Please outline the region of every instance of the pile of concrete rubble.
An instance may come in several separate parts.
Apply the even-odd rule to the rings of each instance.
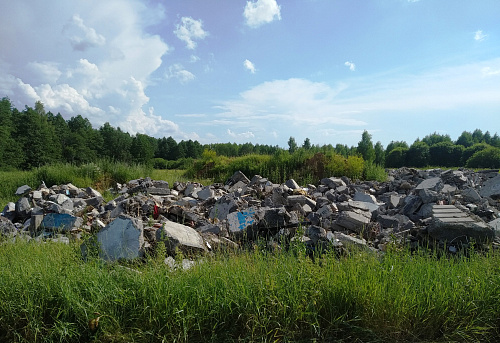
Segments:
[[[279,185],[257,174],[250,179],[238,171],[224,184],[204,185],[192,182],[176,182],[171,186],[166,182],[147,178],[129,181],[126,185],[117,185],[115,199],[105,202],[101,194],[92,188],[81,189],[71,184],[46,187],[44,183],[34,190],[27,186],[19,187],[16,193],[20,199],[15,203],[7,203],[0,217],[0,234],[7,237],[68,242],[72,239],[96,237],[100,256],[107,260],[138,258],[161,241],[170,256],[179,251],[190,255],[220,249],[237,249],[242,243],[261,239],[280,249],[290,242],[299,241],[312,251],[329,247],[341,248],[354,245],[363,249],[384,250],[392,243],[409,245],[413,248],[423,245],[442,246],[453,252],[472,243],[479,245],[495,244],[495,232],[500,229],[500,176],[497,170],[475,171],[465,170],[422,170],[403,168],[389,171],[389,178],[386,182],[364,181],[354,182],[346,177],[323,178],[317,185],[299,186],[293,179]],[[83,244],[84,253],[88,247]]]

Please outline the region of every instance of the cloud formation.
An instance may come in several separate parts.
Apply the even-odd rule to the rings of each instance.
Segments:
[[[157,115],[152,107],[148,107],[149,97],[145,95],[152,75],[162,65],[162,58],[170,49],[160,36],[146,32],[147,27],[162,20],[166,14],[160,5],[149,9],[140,0],[111,0],[104,2],[97,0],[75,0],[68,6],[62,6],[56,1],[49,1],[43,4],[29,0],[18,0],[0,14],[0,22],[10,24],[9,31],[16,33],[15,53],[10,50],[0,54],[0,96],[9,96],[16,107],[33,106],[35,101],[43,101],[46,111],[59,112],[66,118],[80,114],[86,117],[97,127],[107,122],[134,134],[139,132],[151,135],[171,135],[177,139],[193,138],[197,135],[182,132],[178,125]],[[183,83],[193,79],[194,75],[178,64],[169,69],[171,76]],[[205,36],[196,30],[197,24],[189,26],[189,19],[186,25],[188,39]],[[0,30],[0,39],[7,41],[10,36]],[[22,12],[22,20],[9,20]]]
[[[482,30],[477,30],[474,35],[474,39],[477,41],[483,41],[487,36],[485,33],[484,35]]]
[[[355,64],[349,61],[346,61],[344,65],[348,67],[351,71],[355,71],[356,67]]]
[[[63,33],[67,36],[74,50],[81,51],[85,51],[89,48],[104,45],[106,41],[105,37],[102,35],[97,33],[95,29],[85,25],[83,20],[80,16],[76,14],[71,19],[69,23],[65,25],[63,29]]]
[[[254,2],[252,1],[247,1],[243,14],[246,20],[247,25],[252,28],[256,28],[264,24],[270,23],[275,20],[281,20],[281,9],[275,0],[258,0]]]
[[[195,79],[195,75],[187,70],[185,70],[182,64],[174,64],[170,66],[166,75],[167,78],[174,78],[178,79],[181,84],[185,84]]]
[[[192,50],[196,48],[197,44],[194,40],[202,40],[208,36],[208,32],[204,30],[202,26],[203,24],[201,20],[196,20],[190,17],[181,17],[181,23],[176,25],[175,35],[181,40],[185,42],[188,49]]]
[[[244,67],[248,70],[249,70],[253,75],[256,71],[255,67],[253,63],[247,59],[245,59],[245,61],[243,63]]]
[[[237,139],[247,139],[254,138],[255,136],[251,131],[236,133],[232,131],[229,129],[227,129],[227,134],[231,137]]]

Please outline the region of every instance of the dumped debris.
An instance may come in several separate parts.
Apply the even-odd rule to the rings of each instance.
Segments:
[[[71,184],[46,187],[44,183],[34,190],[27,186],[19,187],[16,193],[20,197],[17,202],[6,204],[0,218],[0,234],[6,236],[22,235],[27,238],[56,238],[61,234],[80,240],[84,234],[96,234],[100,256],[105,260],[131,259],[143,256],[147,249],[163,243],[169,256],[179,253],[197,254],[222,248],[236,249],[247,240],[265,239],[272,245],[300,240],[310,249],[322,248],[329,244],[334,247],[355,246],[373,250],[384,250],[389,243],[396,241],[414,248],[420,245],[453,246],[457,249],[470,243],[481,244],[495,243],[495,230],[500,230],[500,177],[497,169],[478,172],[467,170],[420,170],[409,168],[389,170],[389,178],[387,182],[354,181],[344,177],[323,178],[315,185],[300,186],[293,180],[288,180],[283,184],[276,184],[257,174],[250,179],[238,170],[225,184],[206,185],[176,182],[172,187],[166,182],[148,178],[133,180],[115,190],[118,197],[106,203],[101,194],[92,188],[80,189]]]

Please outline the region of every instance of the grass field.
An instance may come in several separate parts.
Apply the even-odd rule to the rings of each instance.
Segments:
[[[380,256],[372,253],[356,252],[340,257],[330,254],[308,258],[299,245],[290,252],[271,253],[258,249],[237,254],[224,253],[216,256],[206,256],[191,269],[171,271],[164,265],[162,252],[146,261],[124,267],[95,260],[82,261],[78,244],[65,245],[54,243],[3,243],[0,247],[0,341],[5,342],[310,342],[447,342],[494,341],[500,332],[500,255],[491,253],[486,255],[473,252],[469,257],[438,257],[427,252],[420,254],[396,251]]]

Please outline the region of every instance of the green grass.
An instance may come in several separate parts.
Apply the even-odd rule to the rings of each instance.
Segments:
[[[115,186],[117,182],[123,184],[133,179],[150,177],[154,180],[161,180],[168,181],[170,186],[176,181],[188,181],[184,170],[158,170],[142,165],[133,165],[122,163],[116,163],[103,160],[96,163],[88,163],[80,166],[64,163],[45,166],[28,171],[0,171],[0,210],[10,201],[16,202],[19,198],[14,194],[18,187],[26,184],[35,189],[44,181],[48,187],[55,185],[71,183],[78,187],[86,188],[90,186],[104,193],[108,189]],[[211,179],[204,178],[196,180],[206,185],[213,183]]]
[[[425,253],[392,252],[382,257],[370,253],[355,252],[339,258],[330,253],[311,260],[299,251],[270,253],[258,250],[208,257],[188,271],[169,271],[160,258],[151,258],[148,262],[128,265],[137,271],[95,260],[82,262],[77,245],[62,245],[54,243],[18,243],[0,245],[0,341],[37,342],[230,342],[355,341],[364,342],[491,341],[498,337],[500,320],[500,255],[491,253],[485,256],[474,252],[470,257],[439,257]],[[91,332],[88,322],[100,316],[97,330]]]

